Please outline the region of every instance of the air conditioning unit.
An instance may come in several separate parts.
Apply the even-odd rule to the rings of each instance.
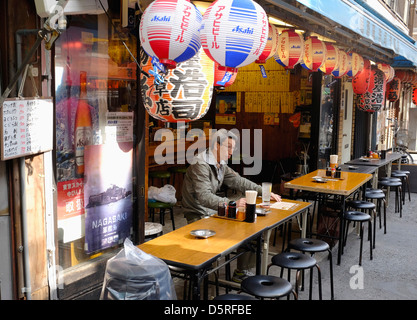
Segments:
[[[108,11],[108,0],[69,0],[67,4],[64,9],[64,15],[89,14],[100,14],[104,13],[103,8]],[[43,18],[48,18],[55,6],[59,2],[56,0],[34,0],[35,2],[36,10],[38,15]]]

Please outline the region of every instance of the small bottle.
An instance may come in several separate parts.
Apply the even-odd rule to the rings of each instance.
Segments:
[[[228,207],[228,218],[235,219],[236,219],[236,209],[237,211],[236,202],[234,201],[230,201]]]
[[[75,143],[74,144],[75,148],[75,152],[76,172],[77,176],[83,176],[84,172],[84,147],[91,144],[92,140],[92,119],[87,97],[87,75],[85,71],[80,71],[80,94],[77,107],[75,119],[74,132]]]

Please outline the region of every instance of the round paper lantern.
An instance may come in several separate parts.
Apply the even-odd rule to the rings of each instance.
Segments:
[[[364,61],[363,57],[358,54],[354,52],[352,52],[353,53],[350,53],[351,58],[350,60],[351,62],[351,66],[348,71],[347,75],[350,77],[355,77],[358,73],[362,71],[364,67]]]
[[[331,44],[329,43],[325,43],[327,52],[327,56],[325,62],[320,68],[320,69],[324,74],[329,75],[338,67],[338,63],[339,49],[335,47]]]
[[[180,64],[174,69],[169,69],[162,83],[155,85],[153,76],[151,76],[153,68],[150,57],[142,50],[140,60],[142,69],[147,75],[141,72],[140,76],[141,88],[141,93],[144,105],[147,111],[153,118],[166,122],[188,122],[200,119],[206,114],[210,106],[213,92],[214,74],[214,62],[205,55],[204,51],[201,49],[192,58]]]
[[[275,55],[278,46],[279,34],[279,33],[278,29],[274,26],[270,24],[269,23],[268,39],[265,47],[263,51],[256,61],[255,62],[259,64],[264,64],[269,59]]]
[[[208,57],[219,64],[221,67],[238,68],[245,66],[257,60],[263,51],[266,45],[268,37],[268,18],[263,8],[258,4],[251,0],[217,0],[210,5],[204,13],[201,30],[201,40],[203,48]]]
[[[394,102],[398,100],[400,98],[401,88],[401,81],[398,77],[394,77],[391,82],[387,83],[387,100],[391,101],[389,102]]]
[[[363,70],[356,75],[353,79],[352,82],[353,90],[355,94],[364,94],[368,90],[370,78],[371,76],[371,65],[369,60],[365,59],[364,60],[364,66]]]
[[[326,59],[326,47],[324,43],[316,37],[312,36],[307,38],[307,39],[304,43],[304,50],[303,61],[301,65],[305,68],[313,72],[317,72],[324,63]]]
[[[293,69],[295,65],[301,62],[304,54],[304,40],[302,36],[293,30],[285,30],[279,35],[278,46],[277,51],[274,57],[277,62],[282,66],[287,69]]]
[[[357,95],[357,104],[356,104],[359,110],[366,112],[368,112],[372,110],[372,108],[370,104],[370,100],[368,92],[364,93],[366,94],[361,94]]]
[[[139,32],[141,44],[146,53],[151,57],[157,57],[161,63],[170,69],[175,68],[178,63],[188,60],[198,52],[201,46],[199,30],[201,26],[202,16],[198,9],[187,0],[156,0],[150,4],[144,12],[140,23]]]
[[[337,69],[332,72],[333,76],[337,78],[341,78],[342,77],[348,73],[349,69],[350,56],[345,52],[343,50],[339,50],[339,58],[338,65]]]
[[[387,82],[390,82],[393,78],[395,74],[395,72],[393,72],[393,68],[389,65],[388,64],[378,63],[377,65],[378,69],[379,69],[384,72],[386,79]]]
[[[417,82],[417,74],[413,71],[410,70],[408,71],[409,75],[409,79],[410,77],[409,83],[413,85]]]
[[[417,87],[413,87],[413,89],[412,100],[415,105],[417,105]]]
[[[215,63],[214,80],[214,85],[216,89],[222,90],[232,85],[234,82],[237,76],[238,70],[232,71],[227,71],[223,69],[225,68],[220,68],[220,65],[217,63]],[[231,74],[229,79],[224,79],[226,72],[230,72]]]
[[[364,93],[365,99],[369,99],[369,103],[371,107],[371,112],[375,112],[380,110],[384,106],[385,98],[386,81],[384,72],[379,69],[375,67],[371,69],[371,76],[367,93]]]
[[[399,78],[400,79],[402,83],[408,83],[410,79],[410,74],[406,71],[408,70],[395,70],[395,76]]]

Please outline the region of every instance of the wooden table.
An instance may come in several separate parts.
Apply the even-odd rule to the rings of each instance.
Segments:
[[[324,183],[319,183],[314,181],[313,177],[318,176],[325,177],[325,170],[317,170],[308,174],[295,179],[289,182],[285,183],[285,188],[303,190],[323,194],[341,195],[341,215],[345,210],[345,201],[347,197],[357,190],[367,182],[372,179],[372,175],[364,173],[344,172],[342,170],[340,179],[330,179]],[[342,248],[342,241],[343,219],[340,219],[339,246],[337,264],[340,264]]]
[[[219,259],[229,254],[246,243],[256,240],[258,244],[257,253],[256,273],[260,275],[262,266],[261,255],[261,241],[263,233],[271,230],[295,216],[304,212],[312,205],[307,202],[284,200],[282,201],[295,204],[290,210],[285,210],[271,209],[271,212],[265,216],[258,216],[255,223],[249,223],[232,220],[213,217],[202,219],[175,230],[138,246],[138,248],[145,252],[161,259],[171,266],[187,270],[194,279],[193,299],[200,299],[200,286],[201,282],[208,274],[208,272],[212,273],[212,264]],[[198,239],[190,234],[193,229],[208,229],[216,232],[215,236],[207,239]],[[264,256],[268,254],[268,250],[264,251]],[[269,242],[269,237],[264,240]]]

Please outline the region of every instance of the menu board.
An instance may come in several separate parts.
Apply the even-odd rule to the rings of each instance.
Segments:
[[[42,99],[21,99],[15,98],[13,99],[8,99],[4,102],[0,114],[0,118],[1,160],[5,160],[48,151],[53,150],[53,105],[52,98]]]

